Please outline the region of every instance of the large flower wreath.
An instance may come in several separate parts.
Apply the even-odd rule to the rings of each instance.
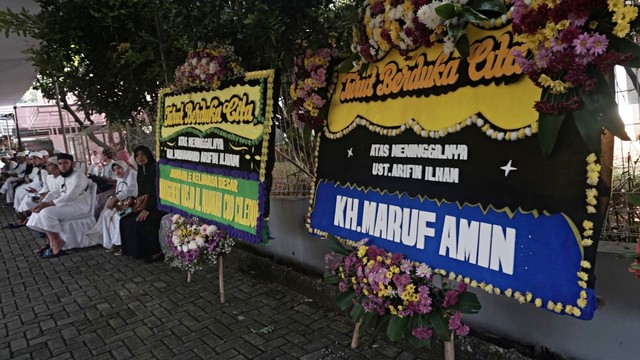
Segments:
[[[203,268],[203,266],[216,263],[219,256],[230,252],[234,242],[226,233],[214,225],[205,224],[195,217],[189,219],[177,214],[171,218],[171,224],[167,234],[167,246],[164,248],[166,260],[170,265],[192,273]]]
[[[328,106],[329,88],[328,86],[331,82],[330,75],[332,71],[330,64],[335,60],[338,55],[337,49],[321,48],[314,52],[309,49],[302,55],[295,57],[294,62],[295,65],[293,77],[293,82],[290,87],[290,94],[293,100],[293,118],[296,123],[302,123],[307,125],[314,129],[318,129],[323,126]]]

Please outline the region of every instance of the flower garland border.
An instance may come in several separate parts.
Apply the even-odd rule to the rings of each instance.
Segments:
[[[411,118],[404,124],[393,128],[377,125],[365,118],[358,116],[345,128],[336,132],[331,132],[326,125],[324,128],[324,135],[328,138],[333,140],[341,138],[355,129],[358,125],[366,127],[372,132],[391,137],[399,135],[408,129],[413,129],[416,134],[424,138],[432,138],[436,139],[444,137],[449,134],[459,132],[464,128],[474,124],[480,128],[482,132],[492,139],[499,141],[514,141],[524,139],[538,133],[538,120],[528,125],[515,130],[506,131],[494,126],[490,121],[483,118],[477,114],[473,114],[462,121],[450,126],[436,130],[432,130],[424,129],[418,122]]]
[[[513,6],[511,0],[505,0],[504,3],[508,8],[506,13],[497,18],[492,18],[488,21],[484,21],[483,23],[479,24],[472,24],[472,25],[488,30],[499,28],[508,25],[512,21],[513,17]]]
[[[434,272],[453,281],[459,282],[463,281],[468,285],[474,288],[479,288],[491,294],[498,295],[503,295],[509,298],[513,297],[521,304],[532,302],[539,308],[543,306],[544,300],[527,291],[514,290],[510,288],[503,291],[499,288],[485,282],[481,282],[447,270],[434,268]],[[591,269],[591,264],[583,259],[580,263],[581,269],[576,274],[578,284],[582,289],[574,305],[558,303],[548,300],[546,309],[559,313],[564,310],[569,315],[580,317],[582,313],[580,309],[586,308],[588,304],[587,284],[588,276],[582,269]],[[536,218],[542,215],[550,215],[547,210],[536,210],[526,211],[519,208],[514,211],[508,208],[497,209],[491,205],[485,208],[480,204],[471,204],[465,203],[461,205],[458,201],[453,202],[445,200],[432,199],[427,196],[420,195],[416,197],[422,200],[426,199],[439,203],[455,203],[460,208],[465,206],[478,207],[485,213],[490,209],[499,212],[504,212],[511,218],[518,212],[525,214],[532,214]],[[310,204],[305,223],[309,232],[319,237],[327,237],[328,233],[311,227],[311,213],[314,206],[316,182],[314,177],[311,188]],[[334,186],[344,186],[365,191],[380,191],[371,187],[360,186],[349,184],[343,185],[335,182]],[[584,254],[584,247],[592,244],[591,240],[577,238],[578,244],[581,248],[581,253]],[[583,224],[584,231],[582,235],[588,234],[594,224],[585,220]],[[399,191],[391,192],[383,189],[382,194],[401,196],[404,194]],[[358,241],[340,238],[339,240],[353,247]],[[319,149],[319,140],[315,149]],[[428,263],[423,263],[430,267]]]

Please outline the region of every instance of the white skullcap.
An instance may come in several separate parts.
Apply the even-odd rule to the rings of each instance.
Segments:
[[[21,152],[23,151],[17,153],[16,152],[15,157],[26,157],[26,156],[25,152]]]

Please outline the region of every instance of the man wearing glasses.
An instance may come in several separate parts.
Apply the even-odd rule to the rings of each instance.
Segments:
[[[89,187],[89,181],[85,176],[74,169],[74,160],[72,155],[64,153],[57,154],[60,176],[56,179],[59,184],[59,188],[53,196],[47,196],[53,200],[42,202],[33,209],[33,213],[29,219],[27,226],[32,229],[46,234],[50,248],[44,251],[41,256],[43,258],[51,258],[66,254],[62,249],[66,241],[60,237],[60,222],[81,217],[92,211],[91,206],[91,195],[88,191]]]

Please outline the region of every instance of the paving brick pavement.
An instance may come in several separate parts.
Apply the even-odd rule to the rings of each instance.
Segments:
[[[186,283],[186,274],[163,263],[146,264],[127,257],[114,256],[97,247],[69,252],[68,256],[47,260],[38,258],[32,251],[40,240],[35,232],[25,228],[0,230],[0,359],[278,359],[392,359],[439,358],[427,352],[415,350],[401,344],[391,344],[380,338],[366,337],[357,352],[349,348],[352,324],[344,314],[334,312],[283,286],[231,268],[225,268],[226,303],[220,305],[216,270],[211,269],[195,274],[192,283]],[[10,208],[1,208],[0,221],[3,225],[12,220]]]

